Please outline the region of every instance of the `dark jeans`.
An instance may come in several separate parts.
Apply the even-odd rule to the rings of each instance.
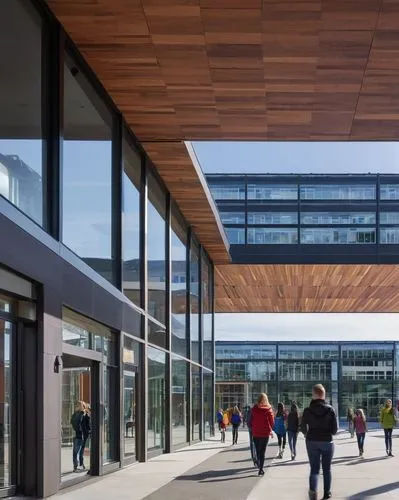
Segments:
[[[255,444],[254,443],[252,435],[252,430],[249,428],[248,427],[249,437],[250,449],[251,453],[251,457],[254,462],[257,460]]]
[[[286,446],[286,433],[282,434],[280,434],[276,433],[278,440],[278,444],[279,448],[285,448]]]
[[[331,482],[332,478],[331,473],[331,464],[334,453],[334,442],[307,441],[306,445],[309,459],[310,467],[309,488],[313,491],[317,491],[319,474],[320,472],[320,460],[323,469],[324,491],[326,493],[330,492],[331,488]]]
[[[364,449],[365,433],[357,433],[357,439],[359,450],[359,451],[363,451]]]
[[[82,466],[84,465],[84,453],[87,441],[88,441],[88,437],[82,439],[82,442],[79,453],[79,465]]]
[[[392,433],[393,429],[392,428],[390,429],[384,429],[385,438],[386,450],[388,451],[392,451]]]
[[[263,470],[266,450],[269,439],[268,437],[254,437],[253,440],[255,445],[258,464],[259,470]]]
[[[234,424],[232,427],[232,434],[233,444],[237,444],[238,438],[238,432],[239,424]]]
[[[298,436],[297,432],[288,430],[287,432],[288,434],[288,441],[291,452],[294,455],[296,455],[296,451],[297,437]]]
[[[75,437],[73,441],[73,466],[75,470],[78,466],[78,455],[80,459],[80,456],[81,452],[82,452],[84,440],[81,438],[77,438]]]

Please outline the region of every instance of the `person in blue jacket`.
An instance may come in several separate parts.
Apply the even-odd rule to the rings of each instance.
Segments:
[[[242,420],[242,416],[238,406],[234,406],[231,418],[232,430],[233,441],[232,445],[237,444],[238,438],[238,429],[240,425]]]
[[[275,421],[273,429],[277,437],[278,441],[279,451],[278,458],[283,458],[284,451],[286,446],[286,422],[287,416],[284,405],[283,403],[278,403],[277,410],[275,417]]]
[[[220,408],[217,413],[216,416],[219,431],[221,431],[221,424],[223,421],[223,409]]]

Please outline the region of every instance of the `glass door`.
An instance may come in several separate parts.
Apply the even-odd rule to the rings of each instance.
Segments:
[[[123,380],[124,379],[123,389],[124,391],[123,401],[124,415],[124,453],[125,457],[134,457],[136,454],[136,384],[136,373],[132,371],[124,370]]]
[[[16,433],[16,429],[14,429],[12,417],[13,405],[14,379],[12,375],[12,348],[13,338],[15,331],[15,325],[12,323],[1,318],[0,315],[0,489],[5,488],[9,488],[13,483],[12,479],[15,475],[12,466],[13,445]]]

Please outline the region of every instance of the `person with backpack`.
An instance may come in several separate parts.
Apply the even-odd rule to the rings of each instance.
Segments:
[[[76,406],[70,422],[75,434],[73,441],[73,471],[78,473],[78,458],[80,455],[83,445],[84,438],[83,435],[83,419],[85,412],[85,404],[83,401],[79,401]]]
[[[233,409],[231,418],[232,430],[232,438],[233,440],[232,445],[237,444],[238,440],[238,429],[240,425],[242,420],[242,415],[237,405]]]
[[[221,424],[223,421],[223,409],[220,408],[217,413],[216,416],[219,432],[221,429]]]
[[[275,417],[274,425],[273,429],[276,435],[277,435],[279,450],[278,458],[283,458],[284,451],[286,446],[286,436],[287,432],[286,425],[286,420],[287,416],[285,411],[284,404],[280,402],[277,407],[277,411]]]
[[[337,433],[338,427],[337,418],[334,409],[325,401],[326,395],[325,389],[322,384],[318,384],[313,387],[312,394],[312,400],[308,408],[305,409],[302,416],[301,428],[306,437],[306,444],[309,460],[310,467],[309,486],[309,500],[317,500],[318,481],[320,472],[320,464],[322,464],[324,484],[324,493],[323,500],[331,498],[331,483],[332,479],[331,466],[334,450],[333,436]]]
[[[295,461],[296,455],[296,449],[297,439],[300,428],[300,417],[297,404],[293,402],[291,406],[291,409],[288,415],[287,420],[287,427],[288,441],[291,453],[291,459]]]
[[[385,404],[385,407],[381,410],[380,419],[381,426],[383,427],[385,436],[385,440],[386,452],[387,456],[393,457],[392,450],[392,435],[393,429],[396,424],[396,419],[394,411],[392,404],[392,400],[388,399]]]
[[[266,394],[265,393],[261,393],[258,399],[258,403],[252,408],[251,415],[251,424],[253,440],[256,448],[257,463],[259,468],[258,475],[263,477],[264,473],[264,463],[266,450],[270,436],[271,436],[274,423],[274,416],[273,411]]]
[[[365,435],[367,431],[367,427],[366,418],[363,409],[357,409],[355,415],[353,422],[354,424],[354,429],[356,433],[359,451],[359,456],[363,458],[364,451],[364,447]]]

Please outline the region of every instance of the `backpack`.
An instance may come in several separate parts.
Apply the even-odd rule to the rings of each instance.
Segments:
[[[241,423],[241,418],[240,414],[233,414],[231,420],[231,421],[233,425],[237,425]]]
[[[218,412],[217,415],[217,422],[219,423],[223,422],[223,414],[222,412]]]

